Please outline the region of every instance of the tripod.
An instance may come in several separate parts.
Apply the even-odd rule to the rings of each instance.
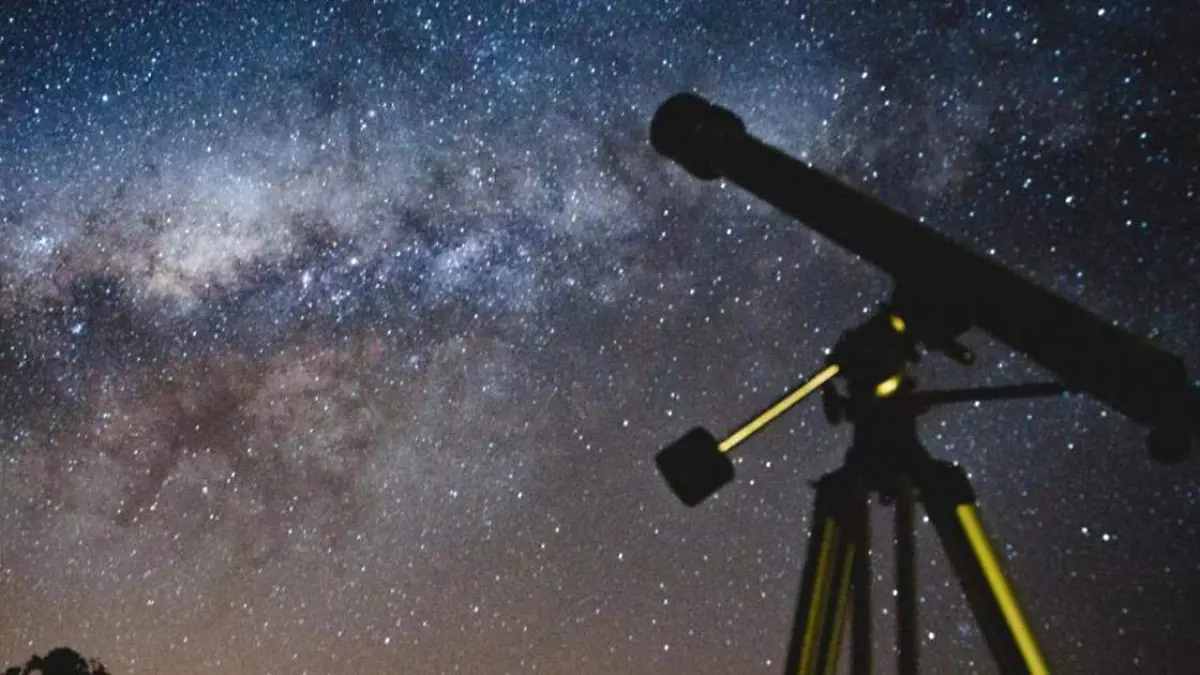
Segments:
[[[968,390],[918,392],[907,366],[918,359],[917,338],[894,304],[842,336],[823,371],[720,442],[702,428],[694,429],[655,457],[659,468],[679,497],[692,507],[734,477],[727,452],[812,392],[821,388],[826,416],[833,423],[848,420],[855,432],[843,466],[816,481],[815,512],[786,664],[786,673],[804,675],[835,672],[847,610],[851,615],[852,673],[863,675],[871,672],[871,625],[868,501],[872,493],[895,508],[899,673],[915,675],[919,667],[913,514],[919,499],[936,530],[992,654],[1004,673],[1044,673],[1049,672],[978,518],[973,490],[962,468],[931,457],[917,438],[916,418],[935,403],[1059,394],[1064,388],[1052,383]],[[940,330],[925,331],[927,341],[963,364],[972,361],[971,353],[949,338],[944,321]],[[847,396],[840,395],[830,381],[839,374],[847,380]]]

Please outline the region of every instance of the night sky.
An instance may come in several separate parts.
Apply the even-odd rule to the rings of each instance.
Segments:
[[[1184,359],[1193,379],[1200,373],[1200,64],[1193,57],[1200,12],[1184,3],[551,2],[4,2],[0,25],[0,664],[68,644],[119,673],[780,673],[811,519],[812,480],[840,465],[851,429],[829,425],[813,400],[737,451],[738,480],[696,510],[679,504],[656,473],[653,454],[695,424],[723,433],[817,370],[840,333],[864,320],[891,289],[887,276],[734,186],[696,181],[648,146],[651,114],[671,94],[692,90],[742,115],[751,133],[827,171]],[[1084,396],[936,407],[920,423],[929,450],[970,470],[984,519],[1055,672],[1183,672],[1200,657],[1200,475],[1194,462],[1167,468],[1147,458],[1141,428]],[[927,672],[995,672],[929,524],[918,523],[921,634]],[[1012,349],[970,332],[980,362],[969,369],[932,355],[918,367],[922,385],[967,388],[1047,379]],[[893,623],[889,510],[875,510],[875,652],[889,673]]]

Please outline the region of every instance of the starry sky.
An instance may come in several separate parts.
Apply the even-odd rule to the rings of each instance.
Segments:
[[[697,509],[683,507],[655,473],[653,454],[695,424],[725,432],[821,367],[827,347],[888,297],[888,276],[730,184],[697,182],[648,146],[649,118],[670,94],[692,90],[742,115],[751,132],[1183,358],[1193,378],[1200,372],[1200,63],[1186,59],[1200,14],[1178,2],[645,2],[292,2],[5,2],[0,25],[0,663],[67,643],[117,673],[775,673],[781,671],[812,511],[811,480],[840,465],[851,431],[827,423],[813,400],[738,450],[738,480]],[[1200,656],[1200,475],[1194,463],[1166,468],[1147,458],[1141,428],[1083,396],[936,407],[919,424],[929,451],[969,469],[996,545],[1055,672],[1177,672]],[[928,672],[995,672],[928,523],[918,524],[921,636]],[[918,370],[923,385],[960,388],[1047,380],[1048,375],[976,330],[963,339],[980,357],[969,369],[932,356]],[[889,512],[875,510],[875,655],[889,673],[893,622]]]

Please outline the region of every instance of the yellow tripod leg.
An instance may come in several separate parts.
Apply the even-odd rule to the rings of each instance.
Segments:
[[[857,546],[860,540],[859,528],[862,524],[857,502],[865,498],[855,479],[848,474],[836,472],[823,478],[818,485],[813,527],[810,534],[808,554],[799,595],[785,672],[791,675],[828,675],[835,671],[843,625],[846,621]]]
[[[975,495],[962,469],[946,462],[932,461],[920,474],[919,485],[925,509],[937,531],[987,643],[1002,672],[1046,675],[1049,669],[1031,629],[1007,580],[979,519],[975,505]]]
[[[1015,595],[1007,581],[980,522],[974,504],[961,504],[955,510],[961,527],[966,535],[992,595],[999,606],[1006,626],[1016,642],[1027,672],[1037,675],[1046,675],[1049,671],[1031,630],[1019,607]]]

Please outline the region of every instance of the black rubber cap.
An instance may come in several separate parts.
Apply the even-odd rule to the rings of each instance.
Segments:
[[[695,94],[683,93],[671,97],[659,107],[651,121],[650,132],[650,142],[657,152],[675,161],[695,177],[705,180],[716,179],[722,175],[714,151],[722,137],[745,134],[745,124],[733,112],[712,104]]]

